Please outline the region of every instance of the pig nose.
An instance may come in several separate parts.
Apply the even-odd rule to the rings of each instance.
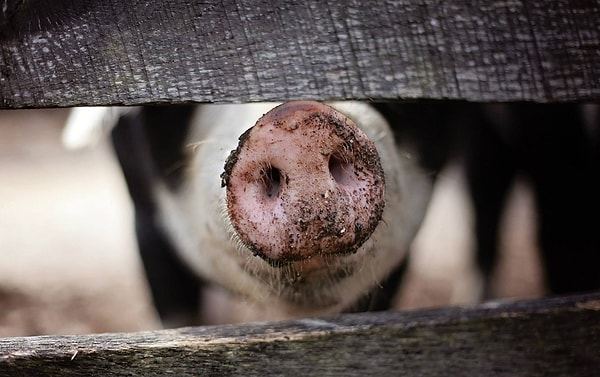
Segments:
[[[384,206],[384,176],[377,151],[372,141],[348,118],[333,108],[319,102],[307,101],[293,101],[277,106],[259,119],[256,125],[242,135],[237,148],[227,159],[222,177],[226,189],[227,211],[236,236],[247,248],[273,265],[280,266],[290,262],[308,259],[318,256],[353,253],[368,239],[380,221]]]

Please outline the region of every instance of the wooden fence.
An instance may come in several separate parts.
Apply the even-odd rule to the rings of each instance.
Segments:
[[[0,5],[0,109],[155,103],[228,102],[304,99],[333,99],[513,101],[559,102],[600,100],[600,4],[596,1],[468,1],[442,2],[433,0],[343,1],[210,0],[201,2],[178,0],[151,1],[131,0],[4,0]],[[136,333],[75,336],[50,336],[0,339],[0,375],[58,375],[62,376],[113,375],[311,375],[370,376],[393,375],[445,376],[600,376],[600,293],[587,295],[479,305],[475,307],[344,315],[334,318]]]
[[[230,102],[301,99],[404,99],[420,98],[483,101],[552,101],[597,100],[600,96],[600,6],[597,1],[532,0],[484,1],[391,0],[374,2],[361,0],[299,1],[258,0],[211,0],[200,2],[177,0],[150,1],[132,0],[3,0],[0,14],[0,108],[46,107],[84,105],[135,104],[154,102]]]
[[[505,303],[490,303],[470,308],[445,308],[415,311],[350,314],[328,319],[306,319],[293,321],[232,326],[198,327],[135,333],[70,336],[47,336],[0,339],[0,375],[21,376],[115,376],[204,375],[225,376],[232,375],[255,376],[394,376],[598,376],[600,362],[600,294],[589,295]]]

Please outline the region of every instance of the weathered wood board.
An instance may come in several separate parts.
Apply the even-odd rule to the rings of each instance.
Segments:
[[[203,327],[124,334],[107,334],[76,336],[46,336],[0,339],[0,376],[96,376],[101,375],[122,376],[195,375],[292,376],[301,375],[324,376],[378,376],[397,375],[420,376],[600,376],[600,293],[586,295],[535,300],[486,304],[468,308],[446,308],[400,312],[350,314],[328,319],[306,319],[294,321],[233,326]]]
[[[126,0],[5,0],[0,11],[0,108],[18,108],[86,105],[199,102],[231,102],[304,99],[449,99],[479,101],[579,101],[600,99],[600,4],[596,1],[541,0],[521,1],[459,1],[411,0],[371,2],[362,0],[300,1],[252,0],[211,0],[200,2],[177,0],[154,1]]]

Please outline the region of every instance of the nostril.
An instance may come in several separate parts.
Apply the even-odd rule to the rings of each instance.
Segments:
[[[277,195],[279,191],[281,183],[281,174],[278,168],[271,166],[262,171],[261,176],[261,182],[263,186],[265,194],[269,197],[273,197]]]
[[[330,156],[329,163],[329,170],[332,176],[336,182],[340,185],[344,186],[352,184],[354,181],[353,173],[354,169],[352,164],[339,156],[335,154]]]

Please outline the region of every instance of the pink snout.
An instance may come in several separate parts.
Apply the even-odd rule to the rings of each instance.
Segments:
[[[319,256],[354,253],[371,235],[380,221],[384,206],[384,175],[375,145],[349,118],[326,104],[310,101],[294,101],[277,106],[259,119],[257,123],[240,137],[238,146],[227,159],[222,177],[226,192],[228,215],[239,240],[251,251],[276,267],[292,262],[306,260]]]

